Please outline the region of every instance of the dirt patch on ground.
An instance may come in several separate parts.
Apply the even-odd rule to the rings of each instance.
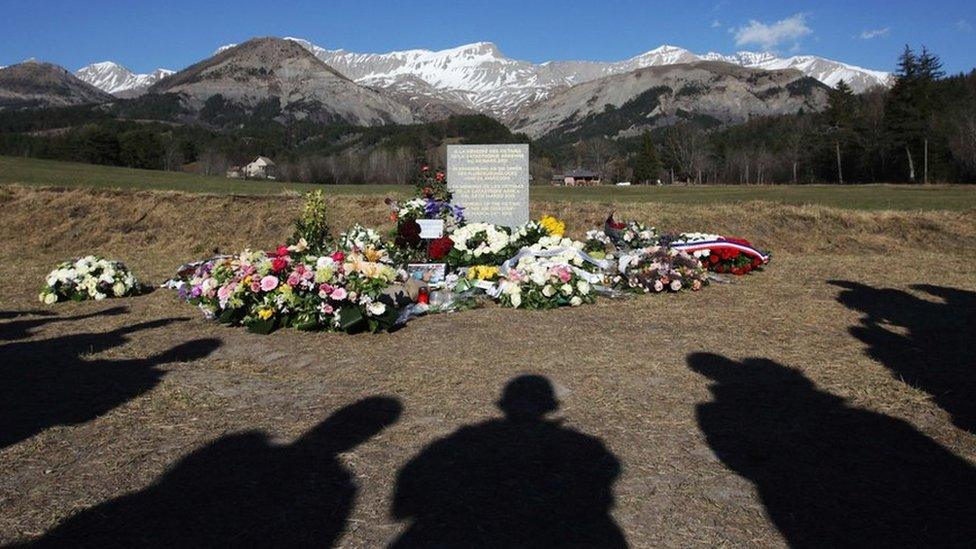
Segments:
[[[865,213],[753,203],[732,207],[688,207],[648,204],[620,208],[618,214],[669,229],[705,230],[740,235],[775,250],[768,271],[694,294],[643,297],[541,313],[490,308],[419,319],[394,334],[352,336],[284,331],[261,337],[210,323],[166,290],[131,299],[40,307],[35,296],[42,277],[57,261],[92,252],[124,260],[141,276],[158,283],[180,263],[220,251],[273,246],[288,234],[300,197],[244,198],[152,193],[38,191],[0,187],[0,447],[0,543],[29,540],[183,544],[216,538],[244,543],[271,537],[283,544],[316,541],[346,546],[413,545],[475,539],[491,545],[548,540],[610,545],[623,539],[632,546],[865,544],[924,545],[972,542],[976,472],[976,389],[971,371],[976,282],[969,256],[976,247],[976,228],[971,213]],[[382,227],[387,213],[380,199],[347,197],[334,202],[333,224],[338,230],[358,222]],[[533,212],[561,215],[577,233],[601,224],[608,205],[533,203]]]

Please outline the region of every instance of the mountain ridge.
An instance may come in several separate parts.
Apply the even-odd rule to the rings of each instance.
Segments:
[[[0,108],[49,107],[57,107],[114,102],[115,97],[81,80],[61,66],[32,60],[0,69]]]
[[[146,92],[150,95],[173,94],[179,96],[184,106],[192,112],[203,113],[205,109],[226,106],[239,110],[271,109],[279,117],[300,120],[308,118],[323,122],[368,126],[396,123],[413,123],[413,117],[408,107],[378,91],[356,84],[295,42],[271,37],[253,39],[217,53],[155,83]]]

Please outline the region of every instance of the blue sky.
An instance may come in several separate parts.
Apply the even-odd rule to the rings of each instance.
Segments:
[[[94,61],[114,60],[142,73],[160,67],[179,69],[210,55],[218,45],[268,35],[304,37],[323,47],[365,52],[380,52],[418,47],[440,49],[477,41],[493,41],[509,57],[539,62],[554,59],[620,60],[669,42],[699,53],[708,51],[771,50],[781,54],[816,54],[871,68],[891,70],[904,44],[926,45],[941,56],[948,72],[968,71],[976,66],[976,0],[947,0],[924,2],[859,0],[806,2],[742,0],[598,1],[500,0],[478,1],[256,1],[214,2],[175,0],[150,2],[110,0],[66,1],[0,0],[0,66],[32,58],[55,62],[73,70]]]

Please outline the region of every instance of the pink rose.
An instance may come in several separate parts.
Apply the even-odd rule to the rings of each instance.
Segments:
[[[321,306],[321,310],[322,314],[328,315],[333,313],[334,312],[334,308],[330,305],[327,303],[323,303]]]
[[[332,293],[330,297],[334,300],[339,301],[346,299],[348,295],[347,291],[343,288],[335,288]]]
[[[217,293],[218,298],[222,301],[227,301],[233,293],[236,287],[236,283],[231,283],[220,288]]]
[[[662,281],[659,279],[654,282],[654,291],[656,292],[660,292],[664,289],[664,285]]]
[[[296,272],[292,272],[289,276],[287,280],[287,284],[294,287],[298,285],[301,281],[301,277],[300,273]]]
[[[270,275],[267,275],[261,279],[260,284],[260,289],[266,292],[269,292],[273,290],[278,286],[279,282],[278,278]]]
[[[332,254],[332,258],[335,262],[340,263],[344,261],[345,255],[342,251],[337,251]]]
[[[250,288],[252,292],[256,293],[260,291],[261,290],[261,286],[259,281],[257,280],[253,280],[250,285]]]

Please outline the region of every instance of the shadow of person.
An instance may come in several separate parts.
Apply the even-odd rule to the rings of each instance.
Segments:
[[[428,446],[399,471],[392,511],[394,518],[412,522],[392,547],[626,547],[624,536],[609,514],[613,504],[612,487],[621,469],[618,461],[599,440],[544,418],[559,407],[551,385],[545,377],[529,375],[510,380],[498,405],[506,417],[467,426]]]
[[[162,378],[163,372],[156,367],[171,362],[196,360],[207,356],[219,346],[220,342],[214,339],[200,339],[178,345],[165,352],[142,359],[122,360],[95,359],[87,360],[84,356],[120,346],[127,342],[130,334],[167,325],[180,319],[164,319],[132,325],[108,332],[75,334],[40,340],[0,344],[0,449],[19,442],[53,426],[78,424],[92,420],[126,401],[152,389]]]
[[[710,387],[714,400],[697,406],[697,421],[711,448],[727,467],[754,483],[771,519],[792,547],[824,546],[939,547],[971,545],[976,539],[976,469],[900,419],[847,405],[844,399],[817,389],[803,374],[772,361],[754,358],[736,362],[718,355],[699,353],[687,357],[690,368],[716,382]]]
[[[394,398],[372,397],[361,400],[338,411],[289,445],[273,445],[265,434],[252,431],[223,437],[194,452],[177,463],[149,487],[86,510],[70,518],[36,542],[36,546],[127,547],[190,547],[331,546],[339,539],[355,500],[356,488],[351,475],[339,461],[338,454],[348,451],[365,442],[398,419],[402,405]]]
[[[22,310],[0,311],[0,320],[5,320],[27,316],[56,316],[54,312],[42,309],[40,310]]]
[[[845,306],[863,313],[862,324],[849,330],[852,335],[868,345],[867,354],[890,370],[896,378],[931,395],[935,403],[950,414],[955,425],[976,435],[976,361],[973,357],[973,335],[976,330],[976,292],[929,285],[915,285],[913,289],[940,298],[942,302],[932,302],[897,289],[877,289],[860,283],[847,281],[829,281],[833,285],[843,288],[836,299]]]
[[[34,316],[41,317],[0,323],[0,341],[12,341],[29,337],[35,329],[48,324],[84,320],[105,316],[117,316],[127,312],[129,308],[120,306],[85,314],[65,317],[44,311],[32,311],[19,315],[15,314],[6,318],[18,318],[22,316]],[[1,313],[0,319],[4,319]]]

